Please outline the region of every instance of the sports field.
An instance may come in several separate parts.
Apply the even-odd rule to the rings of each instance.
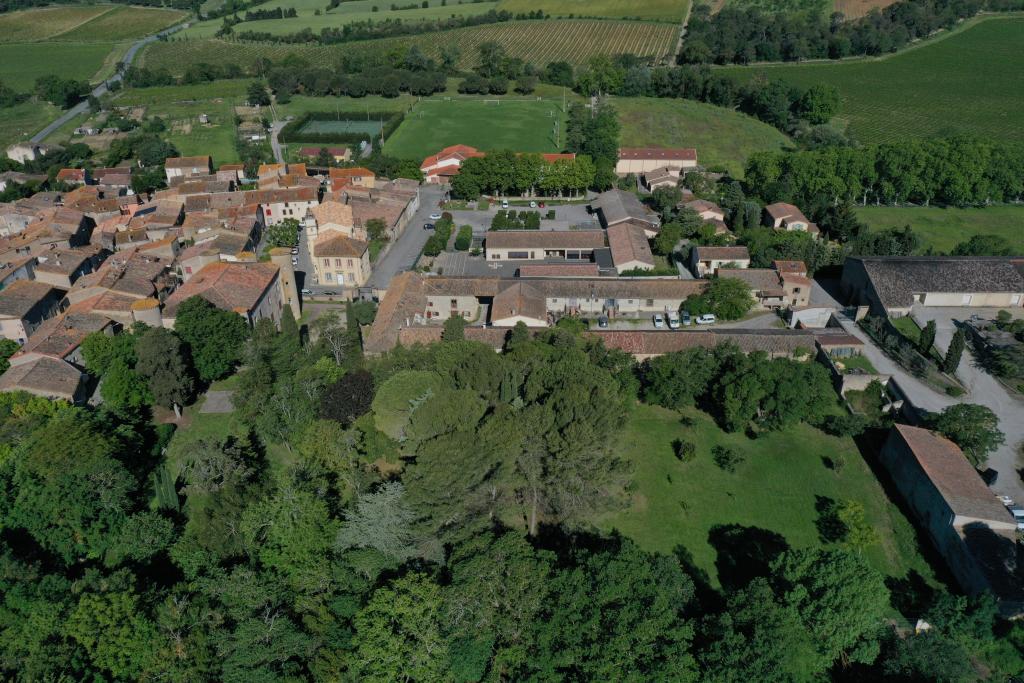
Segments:
[[[643,2],[631,0],[500,0],[498,9],[518,13],[530,12],[540,9],[554,17],[599,17],[680,22],[685,15],[689,4],[688,0],[647,0]]]
[[[147,46],[139,64],[152,68],[165,68],[179,76],[191,65],[197,63],[232,63],[247,67],[263,56],[277,62],[289,55],[301,56],[312,63],[339,67],[344,56],[378,58],[417,46],[429,57],[439,59],[442,46],[455,45],[460,51],[459,69],[469,69],[477,64],[481,43],[496,41],[512,56],[542,67],[551,61],[563,60],[575,64],[583,64],[596,54],[633,54],[661,59],[674,52],[679,29],[675,24],[604,20],[549,20],[544,21],[515,21],[393,38],[362,41],[335,45],[317,45],[232,42],[212,38],[183,41],[159,41]]]
[[[39,76],[56,74],[66,78],[92,80],[100,74],[112,73],[115,60],[127,46],[110,43],[57,43],[0,44],[0,81],[19,91],[29,91]]]
[[[924,207],[863,207],[857,209],[857,215],[869,228],[879,230],[908,225],[924,240],[923,250],[931,248],[938,252],[949,253],[958,243],[966,241],[975,235],[988,234],[1001,236],[1014,247],[1016,253],[1024,255],[1024,206],[1013,206],[1009,205],[967,209]]]
[[[339,134],[367,134],[375,136],[379,134],[383,126],[381,122],[377,121],[341,119],[342,120],[310,120],[299,130],[300,134],[320,134],[324,135]]]
[[[818,498],[861,503],[868,523],[878,532],[880,541],[864,550],[867,560],[883,573],[901,578],[913,569],[929,580],[934,580],[933,570],[921,556],[913,527],[889,499],[852,440],[830,437],[805,424],[752,439],[743,434],[724,434],[706,414],[692,409],[684,412],[693,424],[683,425],[677,412],[641,404],[636,408],[622,434],[620,453],[634,464],[635,491],[630,509],[598,520],[599,528],[620,531],[648,550],[672,554],[679,550],[717,586],[719,576],[713,530],[716,525],[737,525],[780,534],[791,548],[822,546],[816,524]],[[735,473],[726,473],[713,464],[710,451],[714,445],[726,446],[746,457]],[[683,464],[673,455],[673,439],[687,440],[697,445],[697,460]],[[824,459],[842,458],[845,464],[838,472],[825,466]]]
[[[974,21],[968,28],[885,58],[833,64],[811,63],[799,65],[748,67],[723,67],[723,71],[743,81],[761,73],[770,78],[779,78],[803,88],[819,83],[833,84],[839,89],[842,101],[839,117],[861,142],[880,142],[948,133],[980,134],[999,139],[1024,140],[1024,17],[989,17]]]
[[[559,133],[564,141],[565,114],[561,110],[561,102],[542,100],[503,100],[499,104],[481,100],[455,100],[447,101],[434,99],[422,102],[406,115],[404,121],[385,143],[384,150],[386,154],[401,158],[420,160],[449,145],[466,144],[482,150],[511,150],[521,152],[560,152],[560,144],[556,144],[553,134],[554,123],[558,123]]]
[[[776,129],[751,117],[732,110],[689,100],[645,98],[614,98],[613,105],[618,113],[621,127],[620,142],[622,146],[695,147],[701,164],[711,167],[720,166],[727,168],[735,177],[741,177],[746,160],[753,152],[780,149],[789,143],[788,138]]]
[[[121,5],[70,5],[65,6],[41,8],[0,14],[0,43],[13,43],[49,40],[80,42],[110,42],[141,37],[158,31],[177,22],[185,16],[184,12],[166,9],[133,7]]]

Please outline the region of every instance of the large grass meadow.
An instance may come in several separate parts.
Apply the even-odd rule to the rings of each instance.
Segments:
[[[744,67],[723,67],[723,71],[743,80],[759,75],[780,79],[803,88],[820,83],[836,85],[842,98],[839,120],[847,124],[858,139],[866,144],[949,133],[966,133],[1020,141],[1024,139],[1024,16],[1011,17],[984,17],[957,31],[884,58],[834,63]]]
[[[561,150],[553,135],[554,123],[558,123],[560,135],[564,141],[565,115],[561,108],[561,102],[546,100],[501,100],[500,104],[495,101],[453,99],[449,101],[436,99],[423,102],[407,113],[403,122],[385,143],[384,152],[395,157],[420,160],[446,146],[457,144],[467,144],[486,151],[507,149],[520,152],[554,152]]]
[[[934,582],[934,572],[921,553],[917,532],[901,511],[891,502],[875,474],[851,439],[830,437],[806,424],[753,439],[743,434],[726,434],[705,414],[695,409],[678,412],[640,404],[632,413],[620,439],[620,454],[634,466],[634,489],[630,508],[599,518],[598,527],[631,537],[647,550],[672,554],[682,547],[682,555],[717,587],[724,570],[716,526],[736,525],[779,534],[791,548],[823,545],[817,522],[821,505],[828,502],[855,501],[863,506],[866,520],[878,533],[879,540],[862,551],[873,566],[891,577],[904,578],[911,570]],[[746,456],[734,474],[726,472],[712,462],[711,449],[720,444]],[[677,438],[697,444],[697,458],[684,464],[675,457],[672,444]],[[826,466],[826,459],[841,459],[846,463],[837,471]],[[751,536],[771,536],[755,530]]]
[[[44,43],[0,44],[0,81],[19,91],[29,91],[38,77],[55,74],[64,77],[90,81],[97,80],[113,69],[116,59],[127,46],[106,42],[91,43]]]
[[[942,253],[948,253],[959,243],[966,241],[975,235],[999,235],[1008,241],[1014,249],[1015,253],[1024,255],[1024,206],[1005,205],[982,208],[893,207],[882,206],[878,207],[868,206],[857,209],[857,217],[873,230],[881,230],[908,225],[922,238],[922,250],[930,249]]]
[[[654,146],[671,147],[695,147],[700,161],[705,166],[727,168],[735,177],[741,177],[746,160],[753,153],[759,151],[775,151],[789,144],[788,138],[775,128],[746,115],[727,109],[690,100],[642,98],[615,98],[612,103],[618,114],[621,127],[620,142],[623,146],[636,147]]]

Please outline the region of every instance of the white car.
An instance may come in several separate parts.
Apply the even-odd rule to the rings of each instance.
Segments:
[[[429,218],[434,221],[439,220],[442,218],[442,214],[438,213],[432,213],[434,214],[430,214]]]
[[[659,312],[658,314],[654,314],[653,319],[653,323],[655,328],[662,328],[665,326],[665,322],[664,317]]]
[[[537,204],[535,201],[531,201],[529,205],[531,209],[532,208],[537,208]]]
[[[712,314],[704,314],[696,317],[696,323],[699,325],[708,325],[716,323],[716,317]]]
[[[667,314],[668,326],[672,329],[679,329],[681,326],[681,322],[680,317],[678,313],[670,310]]]
[[[507,199],[506,200],[502,200],[501,205],[503,209],[508,209],[509,207],[509,203]]]
[[[1009,507],[1014,507],[1014,502],[1012,498],[1006,495],[998,495],[997,497],[1004,506]]]
[[[304,288],[300,292],[304,295],[311,295],[313,294],[312,290]]]

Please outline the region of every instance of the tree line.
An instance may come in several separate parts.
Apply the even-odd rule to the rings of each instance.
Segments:
[[[965,135],[925,140],[911,139],[890,143],[857,147],[828,147],[817,150],[786,153],[759,152],[751,156],[746,167],[745,180],[767,202],[787,200],[800,204],[813,202],[822,196],[834,203],[844,199],[866,204],[870,202],[891,204],[912,203],[928,205],[933,202],[954,206],[981,206],[998,202],[1019,201],[1024,193],[1024,144],[986,140]]]
[[[588,156],[579,156],[572,160],[563,159],[548,163],[540,154],[520,154],[510,151],[491,152],[483,157],[476,157],[465,160],[460,167],[459,172],[452,180],[452,195],[473,200],[482,194],[559,196],[563,194],[577,195],[593,185],[595,173],[595,165]]]
[[[977,660],[997,675],[1010,675],[1021,665],[1020,626],[999,623],[992,598],[966,599],[904,579],[887,579],[866,561],[857,544],[873,542],[854,506],[842,505],[832,543],[793,549],[778,533],[734,524],[715,525],[708,538],[719,554],[719,590],[685,554],[650,553],[624,537],[592,532],[588,519],[625,503],[630,475],[612,444],[636,398],[678,408],[709,395],[721,404],[723,425],[773,429],[822,411],[797,406],[836,398],[818,366],[744,356],[731,347],[670,354],[637,370],[630,356],[559,328],[533,336],[522,324],[509,333],[502,353],[464,339],[461,318],[446,324],[442,343],[395,350],[375,360],[361,357],[358,327],[373,319],[372,304],[353,304],[345,325],[331,312],[319,318],[308,336],[286,317],[279,332],[266,320],[250,331],[240,319],[183,310],[177,332],[158,329],[88,342],[85,362],[104,377],[104,404],[78,408],[22,394],[0,394],[0,483],[7,492],[0,505],[0,670],[10,678],[225,680],[614,680],[628,672],[638,680],[783,682],[821,680],[972,680]],[[168,404],[194,390],[166,377],[222,377],[243,363],[234,394],[236,429],[172,437],[173,426],[153,423],[145,401]],[[930,631],[900,635],[885,625],[894,607],[928,620]],[[727,470],[743,455],[719,448],[714,461]]]
[[[953,28],[957,23],[982,11],[1008,11],[1021,9],[1024,5],[1020,0],[902,0],[881,9],[874,9],[862,18],[846,20],[838,13],[795,11],[788,12],[768,11],[756,6],[726,6],[713,15],[707,5],[698,5],[692,11],[687,27],[687,35],[677,59],[682,63],[744,64],[767,61],[798,61],[808,59],[837,59],[858,55],[878,55],[896,51],[939,30]]]

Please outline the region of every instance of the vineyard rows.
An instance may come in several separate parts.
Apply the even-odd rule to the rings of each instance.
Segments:
[[[148,47],[142,58],[142,65],[152,68],[165,68],[180,75],[190,64],[202,62],[219,64],[232,63],[248,66],[261,56],[278,61],[291,54],[300,56],[315,64],[335,65],[344,54],[387,54],[395,49],[416,45],[430,57],[439,58],[441,44],[457,45],[462,53],[460,68],[470,68],[476,64],[480,44],[494,40],[505,47],[509,55],[542,66],[549,62],[562,60],[580,65],[596,54],[633,54],[663,59],[674,49],[679,27],[654,23],[596,20],[543,21],[520,21],[466,28],[443,32],[326,46],[301,44],[251,43],[210,39],[157,42]]]

